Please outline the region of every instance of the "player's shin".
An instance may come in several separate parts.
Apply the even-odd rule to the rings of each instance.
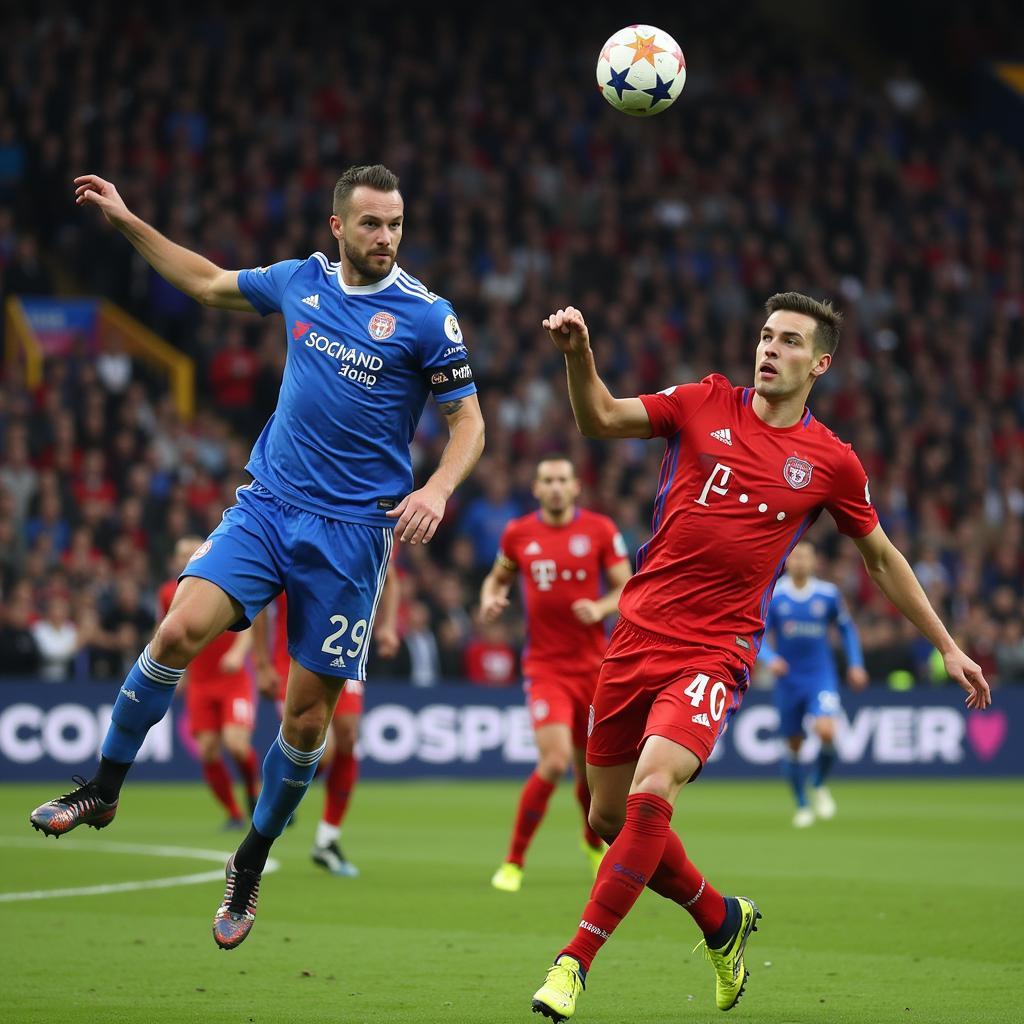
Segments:
[[[812,781],[812,785],[816,788],[823,786],[834,765],[837,755],[834,743],[828,742],[822,742],[816,762]]]
[[[185,670],[160,665],[152,659],[148,645],[128,674],[115,702],[109,727],[101,748],[102,758],[100,766],[93,780],[102,799],[109,802],[116,800],[123,780],[135,758],[150,728],[162,720],[171,704],[176,686]]]
[[[337,753],[334,757],[325,781],[325,802],[322,822],[334,827],[335,831],[330,841],[337,840],[358,776],[358,760],[354,753],[346,754]]]
[[[713,888],[695,865],[690,861],[678,836],[671,829],[667,835],[662,860],[648,882],[648,887],[660,895],[677,903],[690,914],[705,936],[714,935],[722,928],[726,918],[726,902],[722,895]]]
[[[544,779],[535,771],[528,778],[522,789],[509,850],[506,861],[519,866],[523,866],[527,849],[546,812],[549,800],[555,788],[555,784]]]
[[[272,841],[282,834],[288,820],[297,808],[315,775],[317,764],[323,754],[326,742],[314,751],[301,751],[287,743],[280,732],[269,749],[263,764],[263,785],[253,816],[253,828],[235,856],[236,867],[262,872]],[[258,842],[253,832],[266,841]]]
[[[794,796],[797,806],[801,808],[807,806],[807,801],[805,785],[805,772],[797,752],[787,751],[781,762],[781,768],[783,776],[789,784]]]
[[[575,794],[582,811],[584,825],[583,830],[583,836],[585,844],[594,849],[599,849],[603,847],[603,839],[589,826],[589,817],[591,802],[591,794],[585,778],[577,777],[575,784]]]
[[[628,797],[625,825],[609,849],[602,863],[576,935],[563,952],[577,960],[585,969],[589,968],[597,952],[632,907],[661,862],[672,815],[672,805],[657,795],[640,792]]]

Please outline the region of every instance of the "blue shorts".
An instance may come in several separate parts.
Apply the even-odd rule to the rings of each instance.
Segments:
[[[314,673],[364,681],[374,616],[381,596],[393,543],[393,530],[327,518],[296,507],[276,497],[256,480],[236,492],[237,503],[225,511],[221,523],[197,550],[181,575],[207,579],[241,604],[244,614],[231,628],[238,631],[247,628],[258,613],[284,589],[288,606],[288,652],[293,659]]]
[[[803,735],[803,721],[808,714],[813,718],[837,716],[843,711],[837,686],[834,682],[817,680],[808,684],[796,685],[779,681],[776,685],[774,693],[774,702],[779,714],[779,734],[784,737]]]

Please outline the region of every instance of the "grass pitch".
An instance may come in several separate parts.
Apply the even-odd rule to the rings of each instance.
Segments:
[[[346,826],[344,846],[363,873],[357,880],[331,878],[311,865],[307,856],[322,796],[317,786],[300,810],[300,820],[274,847],[281,869],[265,878],[255,930],[240,949],[226,953],[215,948],[209,929],[224,886],[218,881],[150,890],[0,902],[2,1019],[20,1024],[217,1022],[221,1024],[409,1024],[531,1021],[530,999],[552,957],[572,934],[589,887],[570,790],[561,786],[532,851],[522,892],[512,896],[491,890],[488,878],[503,857],[518,789],[512,783],[363,783]],[[1024,962],[1016,925],[1023,905],[1024,789],[1019,782],[837,783],[838,819],[801,832],[791,829],[789,798],[782,784],[703,782],[681,795],[674,821],[691,855],[722,891],[753,896],[766,916],[746,951],[751,981],[729,1024],[908,1024],[994,1024],[1024,1020]],[[164,851],[160,856],[109,850],[110,843],[231,851],[239,836],[219,834],[217,810],[199,785],[129,785],[116,822],[101,833],[83,829],[57,842],[30,831],[27,813],[61,787],[13,784],[0,787],[0,893],[118,884],[216,871],[219,865]],[[711,1022],[718,1019],[711,967],[691,950],[700,937],[684,911],[647,892],[595,962],[575,1020],[588,1024]]]

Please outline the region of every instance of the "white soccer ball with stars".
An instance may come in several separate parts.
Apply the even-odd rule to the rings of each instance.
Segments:
[[[685,58],[677,42],[666,32],[650,25],[636,24],[622,29],[612,35],[600,51],[596,72],[597,82],[605,99],[616,109],[631,116],[644,117],[655,115],[667,109],[679,95],[685,82],[686,72]]]

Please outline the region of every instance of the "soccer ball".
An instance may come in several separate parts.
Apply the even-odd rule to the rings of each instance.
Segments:
[[[679,95],[685,82],[686,72],[685,58],[677,42],[664,31],[650,25],[636,24],[619,30],[608,39],[599,55],[596,72],[597,83],[605,99],[616,109],[631,116],[646,117],[660,113],[669,107]]]

